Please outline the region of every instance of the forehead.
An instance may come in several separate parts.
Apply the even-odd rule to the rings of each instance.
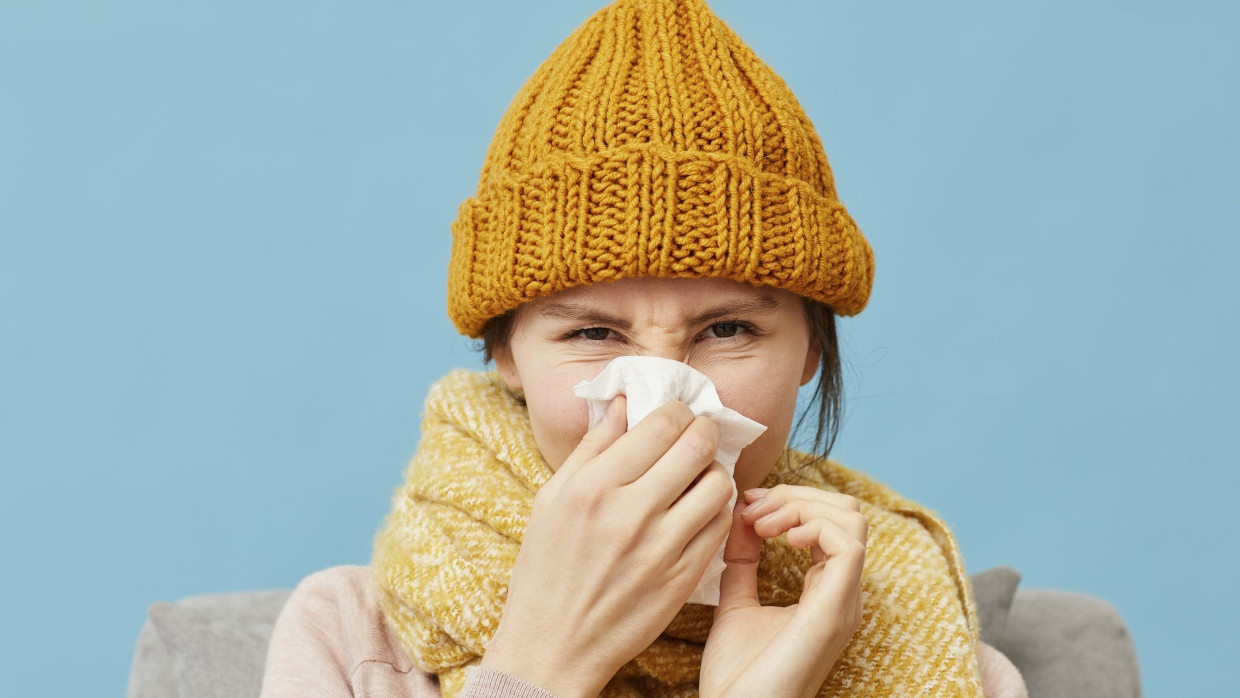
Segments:
[[[646,315],[675,317],[696,315],[713,308],[728,308],[747,313],[773,312],[788,308],[800,308],[799,298],[787,291],[766,287],[758,287],[728,280],[714,279],[685,279],[639,278],[567,289],[528,303],[519,310],[518,316],[560,317],[595,312],[626,314],[639,313]]]

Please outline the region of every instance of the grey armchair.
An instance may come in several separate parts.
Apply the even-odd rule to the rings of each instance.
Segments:
[[[1139,698],[1141,693],[1135,648],[1122,618],[1111,605],[1099,599],[1074,592],[1043,590],[1018,590],[1020,575],[1010,568],[998,567],[972,576],[984,640],[1004,653],[1020,669],[1032,698]],[[281,590],[195,596],[173,603],[153,603],[138,638],[128,690],[128,698],[247,698],[259,695],[267,645],[276,617],[291,591]]]

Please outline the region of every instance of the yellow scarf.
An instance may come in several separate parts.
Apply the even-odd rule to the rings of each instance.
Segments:
[[[375,545],[373,567],[385,615],[422,671],[438,675],[444,696],[454,697],[464,684],[466,668],[479,662],[502,614],[510,577],[536,491],[552,474],[536,447],[525,408],[493,374],[457,371],[438,381],[428,396],[420,444]],[[781,480],[850,494],[860,500],[870,525],[863,582],[863,621],[820,691],[819,696],[982,696],[976,658],[977,623],[970,589],[957,546],[946,525],[936,515],[878,483],[834,463],[788,450],[774,471]],[[604,691],[603,696],[695,696],[702,648],[712,623],[713,607],[687,604],[657,641],[623,668]],[[790,605],[798,601],[810,555],[775,539],[764,544],[758,591],[763,604]]]

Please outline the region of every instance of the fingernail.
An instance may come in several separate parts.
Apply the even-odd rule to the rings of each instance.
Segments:
[[[765,488],[755,488],[744,491],[745,500],[750,501],[760,499],[766,495],[769,490]]]
[[[605,417],[613,417],[622,414],[626,411],[625,401],[619,398],[623,396],[616,396],[608,405],[605,415]]]
[[[614,398],[604,409],[602,416],[594,423],[590,425],[587,431],[592,431],[615,419],[620,408]]]

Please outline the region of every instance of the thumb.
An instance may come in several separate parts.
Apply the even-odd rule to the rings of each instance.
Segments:
[[[627,431],[627,401],[625,395],[618,395],[609,404],[601,421],[590,428],[556,474],[566,479],[609,447]]]
[[[721,576],[720,587],[720,599],[716,613],[716,617],[733,609],[758,606],[757,585],[757,573],[763,541],[753,528],[742,520],[740,512],[746,505],[743,498],[734,506],[732,527],[724,549],[724,560],[727,566]]]

